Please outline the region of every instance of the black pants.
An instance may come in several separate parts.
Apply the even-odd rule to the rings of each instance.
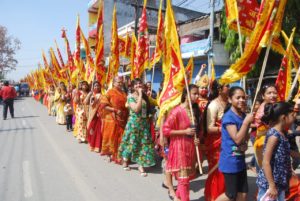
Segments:
[[[66,115],[66,122],[67,130],[72,130],[72,115]]]
[[[9,107],[10,114],[13,119],[14,117],[14,108],[13,103],[14,105],[14,99],[6,99],[4,100],[3,101],[3,119],[6,119],[7,117],[7,111]]]

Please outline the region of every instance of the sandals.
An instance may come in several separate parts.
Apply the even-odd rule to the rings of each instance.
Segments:
[[[147,177],[148,174],[146,173],[143,167],[139,167],[138,169],[140,173],[141,176],[143,177]]]
[[[125,166],[124,165],[123,170],[128,171],[130,171],[130,167],[129,166]]]

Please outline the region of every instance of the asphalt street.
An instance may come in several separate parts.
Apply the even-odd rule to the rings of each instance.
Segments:
[[[21,98],[15,101],[15,118],[11,119],[9,115],[7,120],[0,119],[0,201],[7,201],[96,201],[166,201],[170,200],[167,191],[161,187],[163,177],[160,160],[157,161],[156,167],[147,169],[149,174],[148,177],[141,177],[135,164],[130,172],[124,171],[121,166],[113,163],[109,163],[97,153],[90,152],[87,144],[79,144],[75,139],[71,133],[67,132],[65,126],[60,126],[55,123],[55,117],[51,117],[47,115],[46,108],[32,98]],[[191,188],[190,197],[192,201],[199,200],[204,200],[203,194],[204,190],[206,175],[204,175],[191,182]],[[255,178],[252,172],[248,171],[248,179],[250,191],[248,200],[253,200],[256,189]],[[251,147],[250,149],[247,159],[249,161],[251,154]],[[1,116],[2,118],[2,105],[0,107]],[[206,163],[203,168],[207,171]]]

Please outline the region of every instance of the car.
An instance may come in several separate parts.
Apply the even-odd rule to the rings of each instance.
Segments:
[[[28,83],[21,83],[20,86],[20,96],[29,96],[30,89]]]

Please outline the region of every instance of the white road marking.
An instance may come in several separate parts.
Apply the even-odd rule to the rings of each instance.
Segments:
[[[22,124],[25,128],[27,124],[25,120],[22,120]]]
[[[32,197],[33,194],[31,182],[30,170],[30,166],[29,161],[24,161],[23,164],[22,169],[23,167],[23,178],[24,192],[24,196],[25,198],[29,198]]]

